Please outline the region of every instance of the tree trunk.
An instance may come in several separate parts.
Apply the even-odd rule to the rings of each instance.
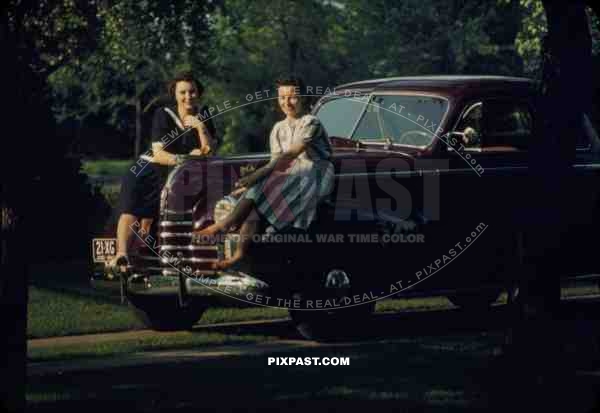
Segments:
[[[6,203],[8,197],[6,185],[2,184],[1,192],[3,204],[0,206],[1,220],[0,251],[0,324],[3,330],[0,342],[0,370],[4,375],[0,389],[0,411],[7,412],[25,411],[26,358],[27,290],[27,278],[24,262],[19,255],[23,249],[20,240],[20,230],[18,226],[17,211]]]
[[[28,168],[17,169],[17,166],[11,164],[11,158],[0,163],[0,325],[2,329],[0,336],[0,370],[2,385],[0,385],[0,412],[16,412],[25,410],[26,356],[27,290],[27,275],[23,253],[23,206],[27,187],[23,185],[24,177],[29,174]],[[22,73],[28,69],[16,59],[15,41],[5,21],[0,21],[0,49],[6,57],[3,67],[5,73],[2,89],[6,96],[11,96],[11,104],[5,107],[5,118],[12,121],[7,122],[3,131],[3,152],[7,154],[20,155],[26,152],[23,147],[29,140],[19,139],[23,131],[17,129],[20,125],[18,121],[24,112],[24,94],[31,93],[24,85]],[[35,127],[29,133],[35,136]]]
[[[536,121],[535,133],[530,146],[530,165],[529,170],[531,183],[529,205],[529,213],[523,233],[523,263],[519,298],[521,321],[513,336],[514,344],[534,371],[539,372],[554,365],[560,347],[561,331],[556,317],[560,302],[560,247],[567,242],[567,237],[561,238],[561,233],[567,228],[569,219],[574,216],[577,205],[577,194],[570,191],[573,186],[569,184],[576,152],[577,125],[581,125],[583,113],[589,110],[591,102],[590,90],[591,80],[591,40],[583,1],[543,0],[548,23],[548,35],[544,42],[543,77]]]

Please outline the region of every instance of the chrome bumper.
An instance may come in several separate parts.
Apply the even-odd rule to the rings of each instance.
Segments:
[[[115,275],[109,271],[105,271],[103,264],[95,266],[91,280],[91,284],[95,289],[106,292],[111,295],[124,297],[130,294],[139,295],[168,295],[177,296],[183,291],[189,298],[209,298],[218,302],[245,301],[248,294],[265,294],[271,287],[265,282],[245,273],[236,271],[222,271],[217,275],[181,276],[172,270],[171,275],[155,274],[131,274]],[[180,286],[180,280],[183,280],[184,284]]]

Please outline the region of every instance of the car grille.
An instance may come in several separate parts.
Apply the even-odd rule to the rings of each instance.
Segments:
[[[175,276],[182,272],[188,275],[197,276],[213,273],[209,264],[219,259],[218,247],[215,245],[192,245],[193,223],[191,210],[183,214],[165,214],[167,219],[162,219],[159,223],[158,231],[161,274],[167,276]]]

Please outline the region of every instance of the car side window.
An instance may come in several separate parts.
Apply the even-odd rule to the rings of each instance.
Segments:
[[[456,132],[463,133],[467,130],[467,136],[469,136],[468,131],[471,130],[475,132],[474,134],[470,135],[471,139],[465,139],[464,142],[465,147],[477,147],[481,145],[480,139],[483,128],[483,102],[477,102],[468,106],[462,115],[455,130]]]
[[[483,130],[484,142],[485,146],[508,146],[523,150],[527,149],[533,129],[533,117],[532,112],[527,104],[522,102],[490,101],[485,104],[483,112],[484,120]]]
[[[582,124],[582,131],[576,134],[576,146],[578,151],[586,151],[600,144],[598,140],[598,135],[595,128],[592,120],[588,114],[584,114]]]

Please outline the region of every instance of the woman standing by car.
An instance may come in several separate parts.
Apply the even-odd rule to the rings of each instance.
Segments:
[[[154,114],[151,135],[152,145],[151,150],[140,158],[123,177],[119,204],[120,214],[117,230],[117,254],[108,266],[126,265],[128,261],[127,256],[133,241],[134,227],[139,228],[141,235],[148,234],[154,218],[158,216],[161,190],[166,182],[170,167],[174,166],[182,161],[182,155],[210,155],[214,150],[217,143],[215,129],[211,120],[201,121],[199,115],[205,113],[205,108],[199,108],[198,101],[204,90],[203,85],[188,71],[175,76],[168,84],[168,93],[172,100],[171,104],[157,109]]]
[[[271,162],[237,182],[238,190],[233,193],[244,193],[233,211],[223,220],[195,233],[196,240],[200,241],[240,225],[240,244],[232,258],[214,263],[214,269],[218,270],[228,268],[243,258],[254,235],[259,232],[259,222],[266,222],[279,231],[289,226],[305,230],[315,218],[317,205],[324,195],[328,194],[333,186],[334,176],[333,164],[329,160],[332,150],[327,133],[316,116],[306,114],[303,96],[305,87],[301,79],[293,76],[276,81],[279,107],[287,117],[274,125],[270,135]],[[250,215],[255,210],[262,220],[256,219]]]

